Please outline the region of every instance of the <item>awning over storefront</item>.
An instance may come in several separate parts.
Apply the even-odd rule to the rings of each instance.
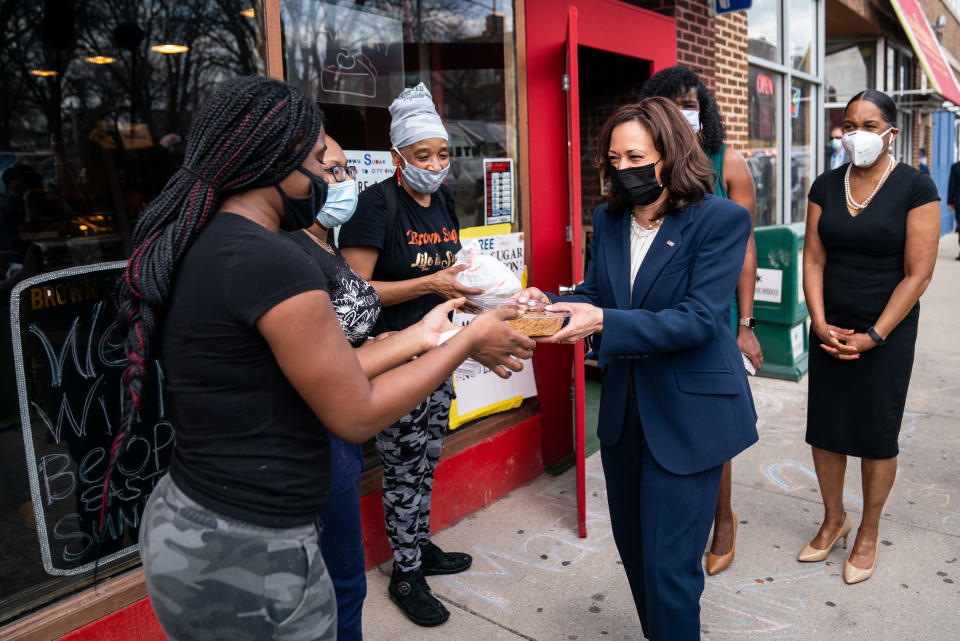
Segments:
[[[931,88],[956,105],[960,106],[960,88],[928,21],[917,0],[891,0],[892,5],[930,82]]]

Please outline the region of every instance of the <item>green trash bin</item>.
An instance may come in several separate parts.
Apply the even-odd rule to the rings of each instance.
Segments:
[[[754,232],[757,251],[757,280],[754,298],[755,333],[763,350],[764,362],[757,375],[775,378],[797,381],[807,372],[809,351],[809,318],[802,287],[802,255],[805,227],[804,222],[787,225],[757,227]]]

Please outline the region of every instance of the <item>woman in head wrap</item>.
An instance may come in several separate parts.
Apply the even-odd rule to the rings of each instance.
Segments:
[[[372,334],[401,330],[415,323],[442,301],[482,292],[457,282],[456,274],[466,266],[453,266],[459,246],[459,227],[450,190],[443,185],[450,163],[447,133],[424,83],[404,90],[390,106],[392,158],[398,169],[396,176],[362,191],[355,214],[340,230],[339,243],[343,256],[357,274],[372,284],[381,300],[382,312]],[[473,559],[465,553],[446,553],[430,541],[429,520],[433,475],[441,451],[454,392],[449,378],[421,405],[376,437],[376,446],[383,463],[383,510],[395,562],[389,589],[390,596],[411,620],[424,627],[445,623],[450,613],[430,592],[424,576],[461,572],[469,568]]]

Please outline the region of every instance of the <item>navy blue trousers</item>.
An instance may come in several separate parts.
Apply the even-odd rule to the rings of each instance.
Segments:
[[[693,475],[676,475],[661,467],[651,454],[644,437],[635,400],[631,392],[622,438],[614,447],[601,447],[613,535],[627,575],[644,634],[653,641],[700,641],[700,598],[704,585],[702,558],[713,519],[723,465]]]
[[[320,543],[321,553],[334,586],[337,604],[337,641],[362,641],[361,611],[366,592],[365,564],[359,494],[359,485],[363,465],[361,445],[345,442],[330,434],[332,477],[328,497],[320,509],[319,517],[323,527]]]

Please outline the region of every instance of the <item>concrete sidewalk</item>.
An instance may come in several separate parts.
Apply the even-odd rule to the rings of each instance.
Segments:
[[[707,579],[702,605],[703,640],[821,640],[848,639],[886,641],[960,639],[960,299],[960,266],[956,234],[943,237],[934,280],[923,298],[917,354],[901,436],[900,470],[881,525],[882,546],[876,572],[868,582],[845,586],[841,574],[846,552],[839,545],[824,563],[800,564],[795,555],[817,530],[822,512],[808,445],[804,444],[806,380],[796,383],[757,378],[751,380],[759,417],[760,442],[734,460],[734,507],[740,521],[736,562],[724,573]],[[555,478],[545,475],[434,537],[444,549],[469,551],[475,558],[472,570],[459,575],[429,578],[432,589],[451,611],[450,621],[435,629],[411,625],[386,595],[390,563],[368,572],[368,595],[364,609],[364,632],[366,641],[439,640],[449,641],[643,639],[610,529],[599,453],[587,460],[589,538],[577,539],[573,470]],[[862,505],[859,466],[852,458],[846,482],[847,508],[858,525]]]

